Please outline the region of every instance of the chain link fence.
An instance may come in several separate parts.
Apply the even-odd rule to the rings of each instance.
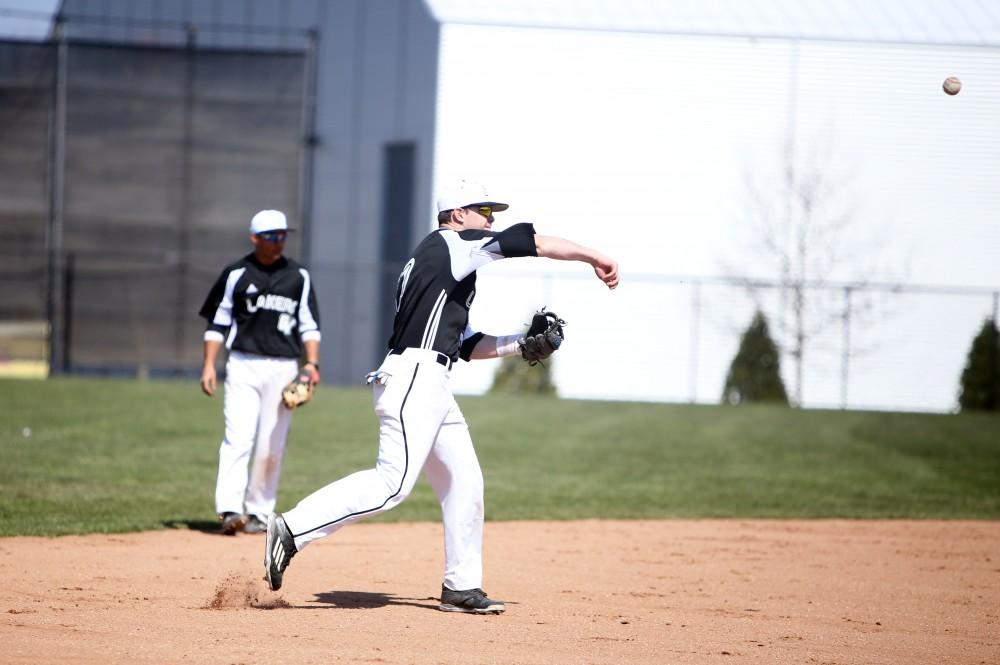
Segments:
[[[294,226],[304,227],[306,151],[307,53],[303,50],[257,52],[126,46],[61,40],[41,44],[0,41],[0,270],[6,285],[0,296],[0,321],[8,325],[0,334],[0,362],[31,362],[54,371],[147,371],[182,374],[200,360],[200,324],[194,317],[209,284],[224,266],[248,250],[248,222],[255,210],[281,208]],[[26,331],[45,329],[45,344],[25,344]],[[289,239],[288,252],[298,253],[303,234]],[[21,357],[29,348],[36,357],[41,347],[45,356],[30,361]]]
[[[782,356],[781,374],[791,400],[805,407],[948,412],[956,410],[960,378],[972,341],[987,318],[997,323],[1000,289],[916,285],[843,283],[799,284],[737,278],[623,274],[622,286],[610,293],[586,270],[561,270],[547,274],[497,266],[496,272],[481,271],[477,299],[490,302],[486,311],[473,309],[473,328],[509,334],[512,321],[527,321],[534,308],[547,304],[569,321],[566,343],[554,361],[553,374],[560,395],[567,398],[610,399],[716,404],[721,401],[726,374],[756,310],[764,312]],[[467,374],[461,380],[464,387],[473,392],[489,388],[489,377]],[[795,290],[801,292],[803,342],[796,344]],[[801,347],[801,363],[795,349]]]
[[[779,281],[652,275],[625,275],[621,287],[611,294],[587,272],[530,272],[500,265],[480,272],[477,300],[485,304],[471,310],[474,328],[507,335],[537,307],[547,304],[568,320],[566,348],[556,357],[553,374],[561,397],[712,404],[720,402],[725,377],[743,334],[757,309],[764,313],[782,354],[782,376],[790,397],[801,406],[947,412],[956,409],[960,376],[973,339],[987,318],[997,323],[1000,290],[907,285],[867,284],[782,285]],[[65,371],[196,376],[200,366],[202,321],[196,316],[196,308],[218,274],[214,267],[181,266],[176,252],[147,249],[126,255],[95,251],[71,253],[63,257]],[[37,248],[6,249],[0,252],[5,295],[0,302],[0,321],[9,326],[6,338],[0,325],[0,361],[39,356],[47,341],[43,308],[47,256]],[[315,273],[340,274],[352,271],[363,280],[396,273],[399,266],[331,263],[313,267]],[[801,364],[797,353],[793,291],[801,288],[804,307]],[[487,388],[494,367],[488,362],[467,365],[486,374],[463,383],[469,393]],[[181,287],[192,295],[187,308],[179,308],[173,296]],[[369,309],[373,317],[392,303],[372,303]],[[336,349],[337,339],[325,343]]]

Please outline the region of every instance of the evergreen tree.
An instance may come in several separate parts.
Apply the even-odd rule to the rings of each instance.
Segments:
[[[959,403],[962,411],[977,410],[1000,411],[1000,332],[992,320],[988,318],[973,341],[967,358],[967,362],[961,376]]]
[[[518,355],[503,357],[500,366],[495,374],[489,393],[530,394],[556,395],[556,387],[552,380],[551,372],[552,362],[551,358],[543,363],[531,367]]]
[[[747,402],[778,402],[788,405],[788,397],[780,375],[780,355],[778,349],[771,336],[765,316],[758,310],[748,328],[742,336],[738,351],[732,362],[726,379],[721,402],[731,404],[739,404]]]

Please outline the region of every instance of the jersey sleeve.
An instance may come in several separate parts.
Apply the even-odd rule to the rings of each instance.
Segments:
[[[452,275],[456,281],[460,281],[484,265],[501,259],[517,257],[537,256],[534,238],[535,234],[533,225],[529,223],[520,223],[499,232],[484,230],[449,231],[441,234],[448,246],[451,264]]]
[[[534,238],[535,230],[531,223],[518,223],[498,233],[492,235],[492,239],[485,243],[478,251],[488,253],[502,258],[525,257],[532,257],[537,256]]]
[[[303,291],[300,300],[298,316],[300,337],[304,341],[314,340],[318,342],[321,338],[319,314],[316,295],[309,272],[305,268],[300,268],[300,273],[303,278]]]
[[[226,284],[226,275],[229,270],[223,270],[211,288],[207,296],[198,313],[201,317],[210,321],[214,318],[216,310],[223,297]]]
[[[199,312],[199,316],[205,318],[207,322],[204,339],[209,340],[222,341],[229,326],[218,325],[214,321],[225,297],[228,269],[223,271],[211,288]],[[231,306],[229,312],[231,321]]]
[[[228,268],[222,272],[210,291],[198,314],[207,320],[207,324],[204,339],[221,341],[233,323],[233,293],[237,281],[244,272],[244,268],[235,270]]]
[[[471,359],[471,355],[475,347],[486,334],[474,331],[467,325],[465,330],[461,336],[460,343],[459,357],[467,362]]]

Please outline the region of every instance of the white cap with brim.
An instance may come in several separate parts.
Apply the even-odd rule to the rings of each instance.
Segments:
[[[256,234],[272,231],[289,231],[285,215],[281,211],[275,210],[261,210],[254,215],[251,221],[250,228],[251,233]]]
[[[439,213],[445,211],[461,208],[480,206],[490,206],[497,212],[505,210],[509,207],[506,203],[497,202],[490,197],[485,187],[480,184],[463,180],[451,188],[439,194],[437,201],[437,209]]]

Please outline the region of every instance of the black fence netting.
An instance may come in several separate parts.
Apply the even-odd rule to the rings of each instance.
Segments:
[[[241,52],[111,46],[91,43],[35,44],[0,42],[0,273],[6,286],[0,291],[0,322],[52,320],[53,370],[191,372],[200,365],[202,323],[195,315],[207,290],[224,265],[248,251],[248,223],[254,212],[267,207],[285,211],[291,224],[301,226],[303,144],[304,56],[303,52]],[[289,240],[287,253],[297,256],[300,249],[294,234]]]
[[[44,246],[49,215],[50,121],[52,112],[55,52],[50,46],[34,44],[0,44],[0,246],[6,247],[13,243],[39,248]],[[44,295],[31,287],[33,281],[26,283],[16,282],[20,289],[3,288],[0,303],[4,317],[44,317]],[[32,274],[38,269],[36,257],[19,257],[15,254],[0,264],[0,273],[6,281],[10,276]]]

